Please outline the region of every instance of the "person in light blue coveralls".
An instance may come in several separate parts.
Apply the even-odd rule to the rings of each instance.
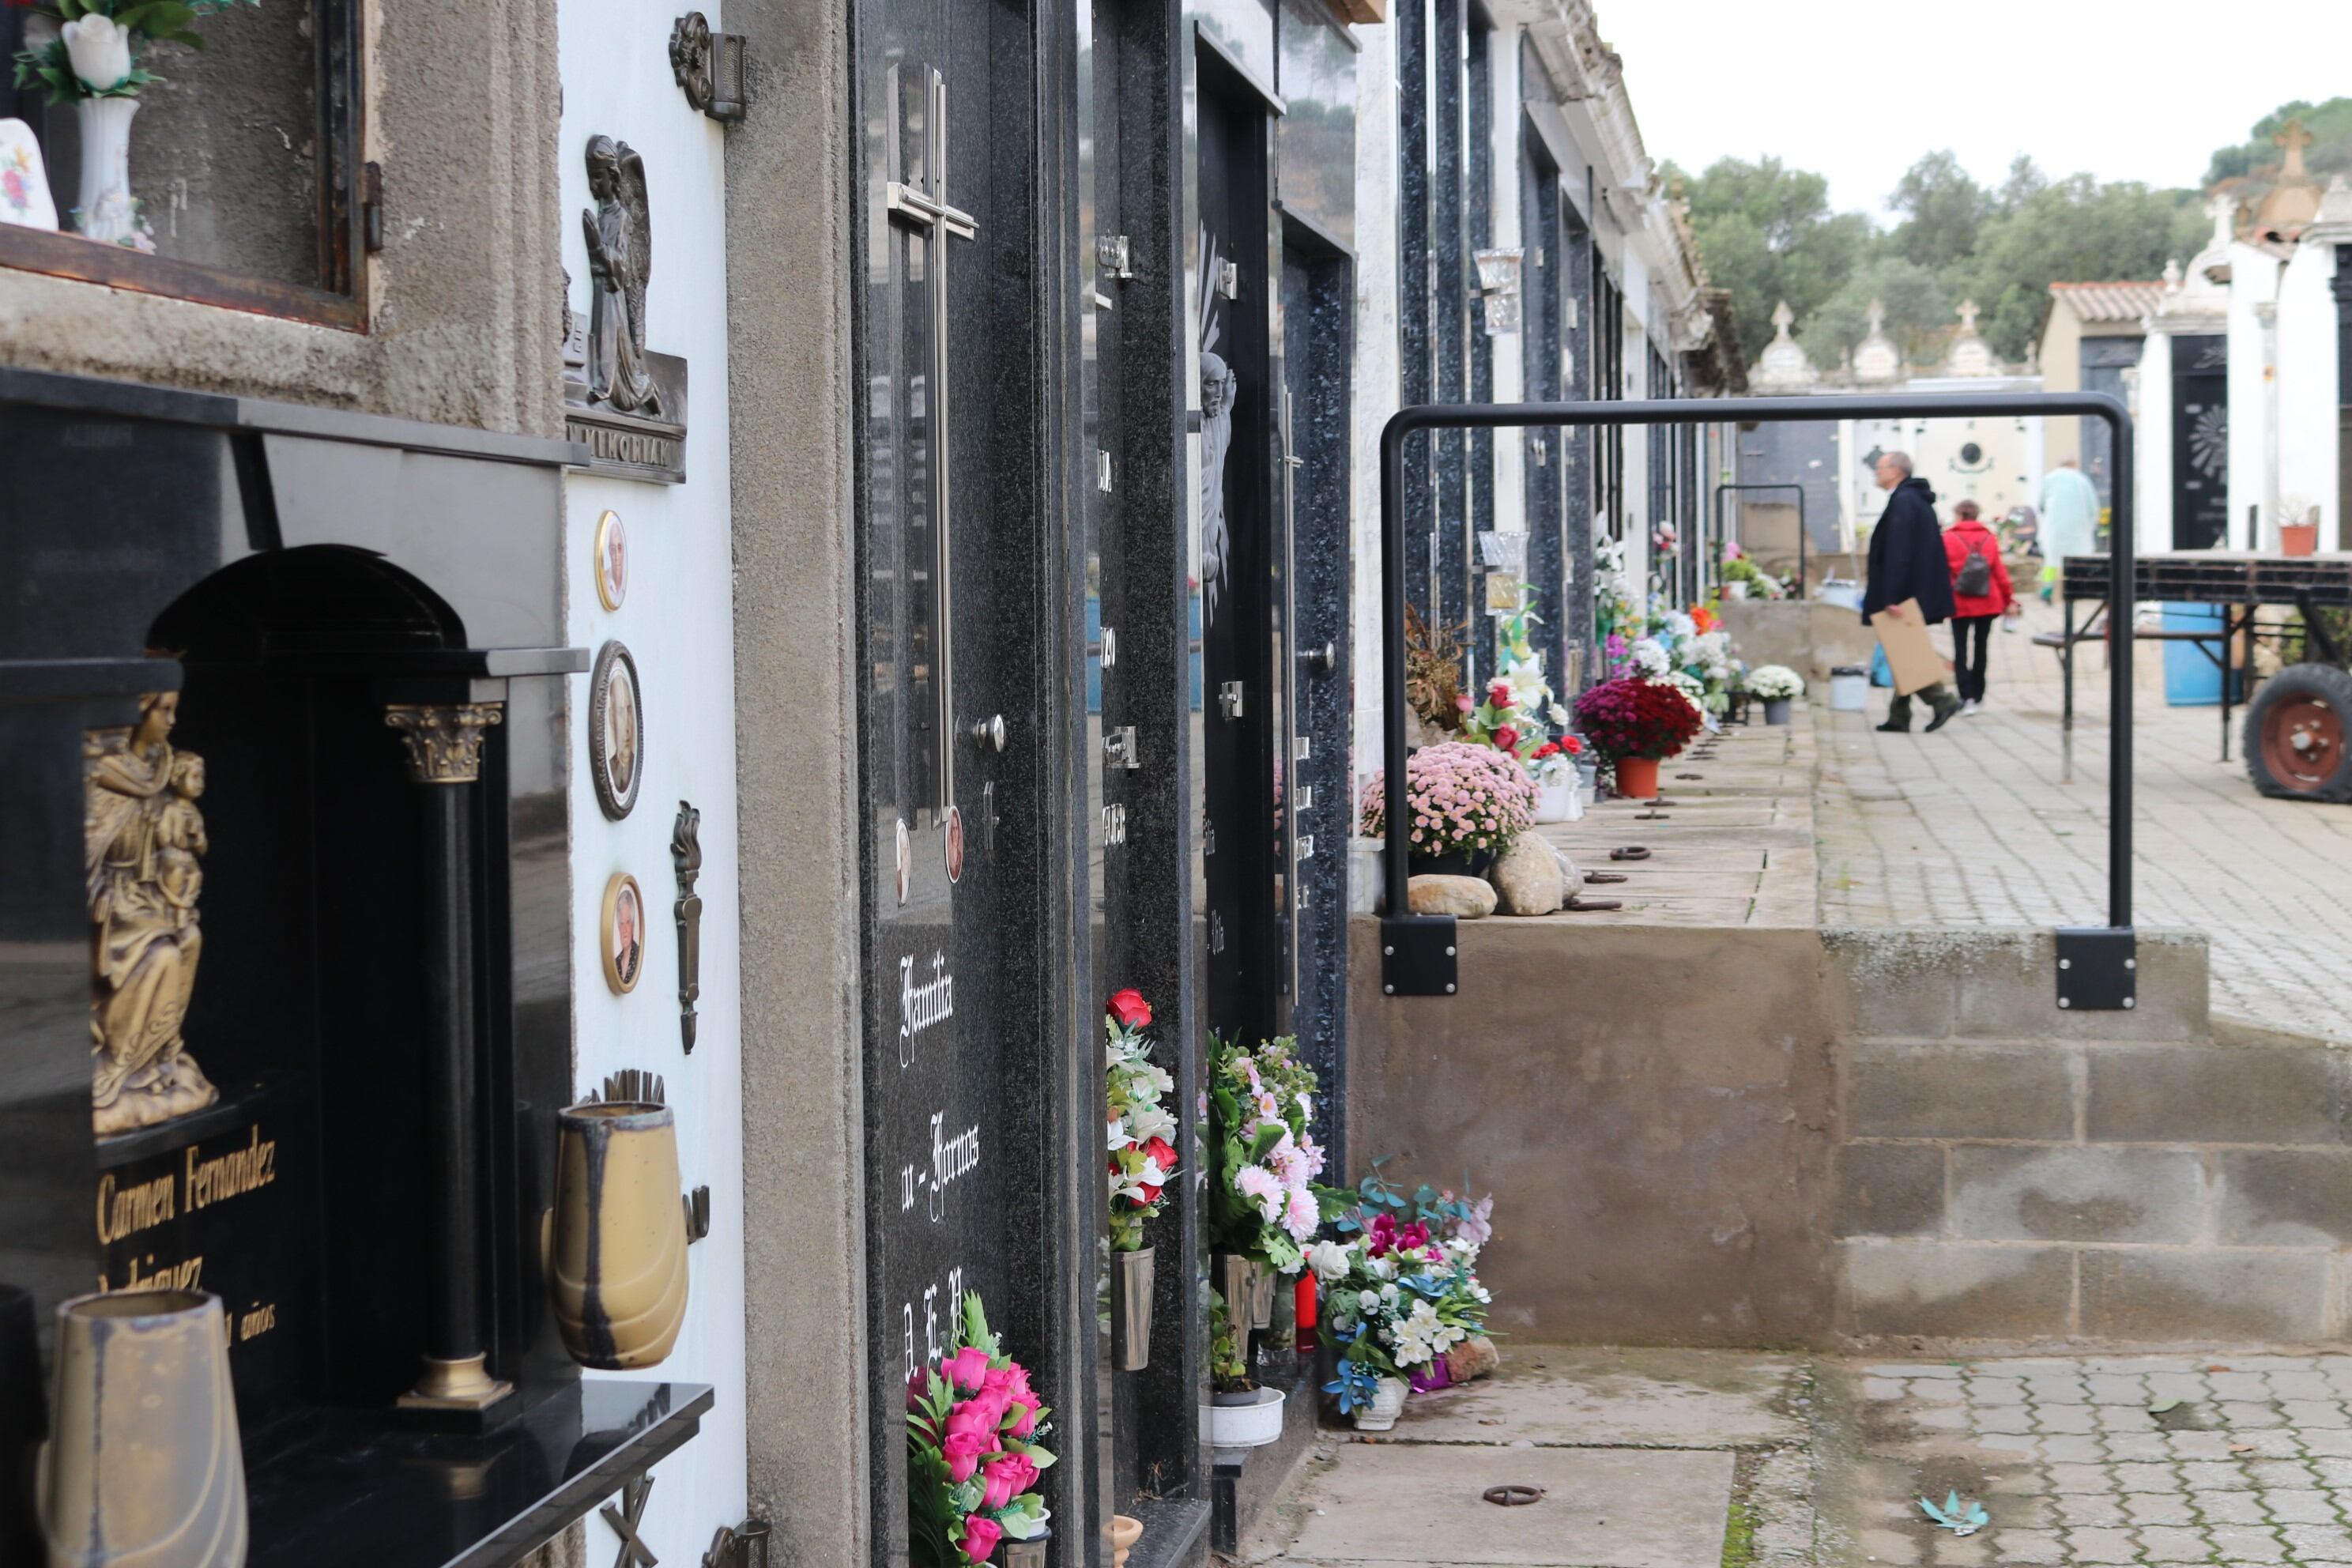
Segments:
[[[2065,555],[2088,555],[2095,551],[2097,521],[2102,508],[2095,485],[2080,469],[2076,459],[2068,457],[2044,478],[2039,493],[2040,528],[2039,540],[2042,554],[2040,596],[2045,604],[2053,601]]]

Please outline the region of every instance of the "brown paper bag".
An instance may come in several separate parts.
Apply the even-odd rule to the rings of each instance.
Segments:
[[[1947,663],[1932,644],[1916,600],[1912,598],[1893,608],[1874,613],[1871,619],[1887,659],[1895,692],[1906,696],[1946,679]]]

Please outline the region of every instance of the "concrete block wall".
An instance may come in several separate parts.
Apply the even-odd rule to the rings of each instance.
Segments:
[[[2148,1344],[2334,1339],[2352,1325],[2352,1142],[2346,1135],[2352,1076],[2343,1054],[2315,1042],[2213,1032],[2205,1012],[2205,951],[2200,938],[2142,933],[2139,1005],[2128,1014],[2059,1014],[2050,1005],[2054,957],[2048,933],[1824,933],[1847,1009],[1830,1224],[1837,1241],[1840,1333],[1858,1339],[2075,1340]],[[1947,944],[1938,963],[1919,963],[1921,940]]]

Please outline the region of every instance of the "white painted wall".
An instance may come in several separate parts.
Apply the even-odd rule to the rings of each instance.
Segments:
[[[689,108],[673,78],[666,47],[676,11],[631,0],[560,0],[562,238],[575,312],[588,306],[588,270],[579,214],[591,205],[583,154],[591,135],[606,133],[631,143],[646,162],[655,253],[647,301],[648,347],[690,362],[688,484],[669,487],[575,475],[566,482],[567,632],[572,644],[593,648],[618,637],[634,654],[645,694],[646,780],[631,816],[615,824],[603,815],[590,782],[584,726],[586,678],[573,683],[571,782],[576,1095],[599,1087],[607,1073],[631,1066],[661,1074],[677,1122],[682,1184],[711,1188],[711,1236],[689,1249],[689,1310],[676,1350],[656,1373],[631,1374],[713,1384],[717,1400],[696,1438],[658,1466],[643,1527],[646,1542],[664,1563],[696,1563],[718,1528],[740,1523],[746,1510],[739,927],[722,128]],[[698,1038],[691,1057],[681,1051],[670,836],[681,799],[700,808],[702,921]],[[638,879],[653,920],[645,973],[631,995],[614,997],[603,981],[597,926],[607,878],[624,869]],[[622,609],[604,612],[595,593],[590,560],[596,521],[610,507],[628,530],[631,583]],[[593,1514],[587,1525],[589,1561],[613,1561],[619,1540]]]
[[[1354,28],[1361,47],[1357,62],[1356,268],[1356,345],[1351,391],[1354,724],[1352,767],[1356,798],[1381,766],[1381,679],[1379,436],[1402,402],[1398,316],[1397,89],[1396,28],[1385,24]]]
[[[2173,335],[2153,330],[2146,339],[2137,383],[2137,405],[2136,544],[2141,553],[2170,549],[2173,535],[2172,481],[2173,450]]]
[[[2231,276],[2226,331],[2229,401],[2227,543],[2240,549],[2276,550],[2278,535],[2270,485],[2272,478],[2269,423],[2273,389],[2270,371],[2269,327],[2263,314],[2275,300],[2279,263],[2266,252],[2242,244],[2231,244],[2229,251]],[[2248,532],[2249,510],[2258,508],[2259,525],[2252,538]]]
[[[2333,245],[2303,244],[2283,271],[2277,296],[2278,408],[2280,468],[2279,492],[2283,510],[2317,503],[2320,510],[2319,549],[2331,551],[2344,547],[2339,472],[2338,336],[2336,301],[2330,292],[2341,253]]]

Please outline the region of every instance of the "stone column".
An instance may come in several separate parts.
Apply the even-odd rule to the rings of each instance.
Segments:
[[[425,1368],[415,1389],[397,1402],[407,1409],[481,1411],[511,1393],[511,1384],[488,1376],[480,1329],[478,1255],[480,1175],[477,1159],[478,1127],[471,924],[474,859],[470,837],[471,793],[479,781],[485,731],[503,720],[501,701],[386,705],[385,722],[404,737],[411,780],[419,785],[427,884],[425,975],[427,1008],[425,1182],[438,1249],[433,1260]]]

